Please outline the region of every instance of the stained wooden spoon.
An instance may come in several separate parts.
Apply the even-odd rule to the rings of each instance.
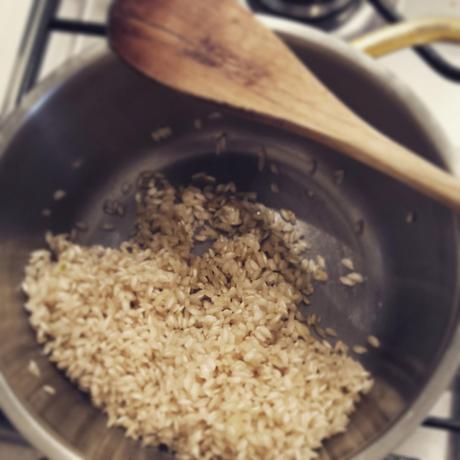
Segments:
[[[258,114],[265,120],[321,142],[399,180],[425,194],[456,209],[460,210],[460,182],[454,177],[382,134],[354,113],[343,103],[305,67],[276,35],[256,20],[252,14],[232,0],[116,0],[112,8],[109,23],[109,40],[112,47],[123,59],[143,73],[177,90]]]

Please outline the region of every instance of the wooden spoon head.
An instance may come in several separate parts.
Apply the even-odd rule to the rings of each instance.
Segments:
[[[112,7],[109,24],[109,41],[114,50],[126,61],[144,74],[173,88],[190,94],[251,111],[279,116],[272,108],[282,104],[290,105],[286,110],[293,110],[289,97],[282,97],[283,92],[292,92],[307,73],[305,68],[277,36],[257,21],[251,13],[233,0],[210,1],[206,0],[117,0]],[[310,74],[316,91],[323,93],[328,91]],[[306,102],[304,98],[299,98],[300,103]]]

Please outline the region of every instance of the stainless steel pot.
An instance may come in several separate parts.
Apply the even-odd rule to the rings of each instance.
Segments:
[[[373,333],[381,339],[383,347],[361,358],[375,375],[376,387],[359,405],[347,432],[326,442],[320,459],[381,459],[416,426],[453,375],[460,361],[459,294],[459,242],[458,219],[451,211],[384,176],[315,143],[263,125],[238,113],[226,112],[219,118],[213,105],[173,92],[148,80],[128,68],[106,51],[74,60],[40,86],[5,123],[0,135],[0,283],[2,319],[0,323],[0,404],[16,426],[38,448],[52,459],[141,459],[166,458],[170,455],[126,439],[120,429],[107,429],[105,416],[42,355],[27,321],[20,286],[29,252],[44,245],[43,234],[48,228],[55,232],[70,231],[77,221],[89,222],[89,230],[75,235],[83,243],[118,244],[129,232],[133,206],[133,184],[141,170],[163,170],[176,182],[186,181],[192,172],[205,169],[223,180],[234,179],[242,189],[258,190],[261,199],[273,207],[291,207],[305,224],[307,236],[328,261],[331,281],[316,291],[312,308],[347,341],[357,344]],[[373,61],[334,38],[290,22],[265,18],[265,22],[282,36],[304,62],[358,113],[389,135],[443,167],[457,173],[446,143],[430,116],[409,91]],[[350,254],[368,281],[351,290],[338,283],[340,258]],[[257,170],[257,157],[262,148],[280,166],[280,176]],[[128,211],[122,219],[104,213],[104,202],[107,198],[125,201]],[[158,143],[151,139],[151,132],[162,126],[171,126],[174,134]],[[38,380],[26,370],[30,358],[36,360],[43,374]],[[53,193],[60,189],[67,191],[64,200],[53,201]],[[52,385],[57,392],[53,397],[42,390],[44,384]],[[278,182],[280,194],[269,193],[269,183]],[[223,148],[224,152],[215,156],[216,141]],[[106,231],[108,222],[116,225],[115,231]],[[198,117],[204,128],[196,129]]]

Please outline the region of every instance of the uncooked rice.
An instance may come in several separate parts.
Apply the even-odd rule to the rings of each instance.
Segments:
[[[150,179],[147,187],[137,199],[138,211],[135,236],[116,249],[99,246],[84,247],[70,242],[65,235],[47,236],[50,249],[32,252],[23,287],[28,297],[26,305],[37,339],[52,362],[83,390],[89,393],[94,404],[107,412],[109,426],[123,426],[127,435],[149,445],[167,444],[180,459],[313,459],[323,440],[346,429],[350,414],[362,395],[370,390],[373,381],[363,366],[348,355],[348,347],[341,341],[334,343],[316,339],[309,329],[320,321],[315,313],[304,318],[297,306],[313,292],[313,282],[328,279],[321,260],[306,259],[307,244],[296,226],[287,223],[274,211],[235,191],[234,185],[208,184],[202,188],[191,186],[175,188],[164,177]],[[199,252],[194,244],[196,234],[207,237],[208,247]],[[54,388],[45,385],[44,392],[55,393]]]
[[[359,273],[355,272],[351,272],[346,275],[339,278],[340,281],[343,285],[351,287],[364,282],[364,277]]]
[[[280,211],[280,214],[281,216],[285,221],[294,225],[296,222],[296,217],[294,212],[293,211],[282,208]]]
[[[89,229],[88,224],[82,221],[77,221],[75,224],[75,228],[80,231],[84,232],[88,230]]]
[[[414,211],[408,211],[406,214],[405,218],[405,222],[408,224],[414,223],[416,219],[416,215]]]
[[[108,231],[109,232],[115,230],[115,228],[114,224],[109,223],[105,222],[100,225],[100,229],[104,231]]]
[[[78,158],[72,162],[71,167],[73,169],[78,169],[83,165],[84,161],[82,158]]]
[[[270,165],[270,169],[271,173],[275,175],[279,175],[279,170],[278,166],[275,163],[271,163]]]
[[[59,201],[65,198],[67,194],[65,190],[59,189],[60,190],[56,190],[53,194],[53,198],[55,201]]]
[[[368,352],[367,348],[363,346],[359,345],[354,345],[352,349],[356,354],[364,354]]]
[[[344,258],[341,260],[341,264],[346,268],[351,271],[354,270],[354,264],[352,259],[350,258]]]
[[[151,133],[151,136],[154,141],[157,142],[163,141],[172,135],[172,128],[169,126],[164,126],[158,128]]]
[[[279,193],[280,191],[278,184],[274,183],[271,183],[270,186],[271,191],[274,193]]]
[[[208,115],[208,119],[211,120],[217,120],[222,118],[222,116],[223,116],[221,112],[212,112]]]
[[[369,344],[371,346],[375,348],[380,348],[381,344],[380,340],[375,336],[373,335],[369,335],[367,339],[367,341]]]
[[[49,385],[45,385],[44,384],[43,389],[47,394],[51,395],[55,395],[56,393],[56,392],[55,388]]]
[[[200,118],[196,118],[194,121],[194,126],[196,130],[201,130],[203,127],[203,122]]]
[[[356,283],[362,283],[364,280],[363,276],[359,273],[355,272],[352,272],[347,275],[347,278]]]
[[[28,366],[28,371],[34,376],[38,378],[40,377],[41,373],[39,368],[37,364],[34,360],[30,360]]]

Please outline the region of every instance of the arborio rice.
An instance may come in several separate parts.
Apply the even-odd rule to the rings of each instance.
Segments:
[[[137,235],[116,249],[97,246],[85,247],[72,243],[64,236],[47,236],[50,249],[33,252],[26,270],[24,289],[28,296],[26,306],[38,340],[51,360],[85,391],[90,393],[93,403],[108,414],[109,425],[124,426],[128,435],[150,445],[165,443],[182,459],[312,459],[324,439],[345,430],[349,416],[362,394],[370,390],[373,383],[369,373],[347,354],[347,347],[340,341],[335,345],[314,337],[307,324],[315,322],[303,317],[296,307],[313,292],[313,282],[327,279],[323,261],[305,258],[307,243],[302,240],[294,221],[286,222],[275,212],[254,201],[254,194],[237,193],[234,184],[206,184],[203,189],[193,186],[175,188],[161,176],[151,177],[138,196]]]

